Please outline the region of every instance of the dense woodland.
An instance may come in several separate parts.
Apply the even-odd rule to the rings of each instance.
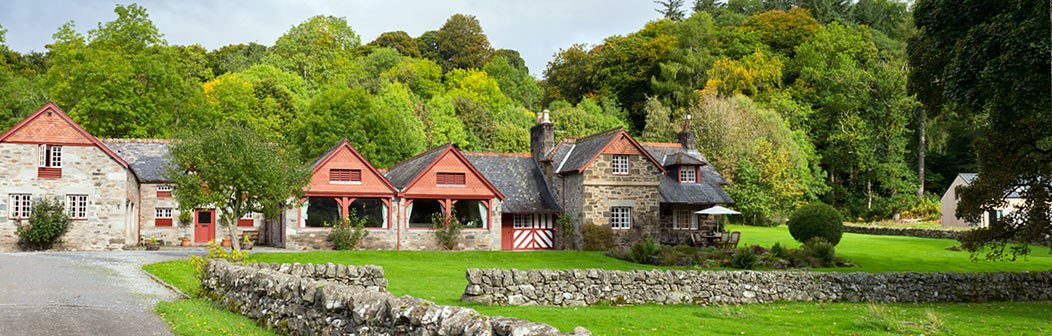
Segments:
[[[0,29],[0,129],[10,127],[51,99],[95,136],[167,138],[182,130],[234,123],[248,125],[295,152],[306,163],[344,137],[378,167],[387,167],[442,142],[455,142],[469,151],[528,152],[529,132],[538,111],[549,108],[559,138],[576,137],[620,126],[643,141],[674,141],[685,115],[692,116],[691,129],[697,132],[700,150],[724,175],[745,221],[755,224],[779,223],[791,209],[816,199],[835,205],[852,218],[877,219],[928,212],[955,175],[976,170],[972,141],[984,118],[957,116],[950,108],[926,109],[907,88],[909,40],[918,36],[910,7],[895,0],[699,0],[693,3],[672,0],[656,2],[657,17],[634,33],[607,37],[600,45],[569,45],[552,56],[540,80],[532,76],[517,51],[492,46],[475,16],[457,14],[440,27],[414,37],[402,31],[388,32],[365,44],[344,19],[325,15],[314,16],[291,28],[272,45],[238,44],[215,49],[168,44],[140,5],[116,6],[116,20],[98,24],[85,35],[77,32],[72,21],[62,26],[44,52],[23,54],[4,48]]]

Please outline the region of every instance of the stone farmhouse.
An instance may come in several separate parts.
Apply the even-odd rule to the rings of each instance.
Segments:
[[[465,152],[452,142],[437,146],[384,170],[377,169],[346,140],[340,141],[310,164],[313,173],[302,200],[273,219],[255,213],[238,220],[237,231],[258,233],[261,243],[293,249],[330,249],[327,224],[351,214],[365,219],[369,233],[361,248],[423,250],[439,248],[431,230],[432,216],[456,216],[465,226],[459,248],[470,250],[532,250],[556,248],[555,218],[564,213],[573,216],[577,227],[586,223],[611,227],[622,245],[648,237],[664,243],[682,243],[686,232],[715,229],[715,219],[693,213],[715,205],[735,203],[721,187],[727,183],[695,148],[695,138],[685,124],[678,143],[641,143],[619,128],[580,138],[555,142],[555,126],[546,112],[539,115],[538,124],[531,129],[531,153],[499,153]],[[217,230],[219,215],[214,209],[198,209],[183,217],[162,172],[168,164],[167,139],[97,139],[82,128],[52,103],[48,104],[0,136],[0,194],[0,211],[8,214],[0,220],[0,251],[16,248],[15,222],[29,218],[33,202],[46,197],[61,200],[74,220],[60,247],[67,249],[115,249],[139,244],[153,238],[170,245],[185,237],[198,244],[227,236],[225,230]]]

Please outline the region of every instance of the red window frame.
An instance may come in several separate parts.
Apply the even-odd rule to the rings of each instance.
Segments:
[[[171,196],[171,186],[161,185],[157,187],[156,196],[158,198],[170,198]]]
[[[155,227],[168,227],[172,226],[173,222],[173,214],[174,210],[172,208],[164,207],[155,208]],[[167,214],[164,214],[166,209]]]
[[[699,179],[700,172],[697,166],[679,166],[677,174],[678,173],[679,177],[678,179],[680,183],[689,184],[694,184],[698,183]],[[683,173],[686,171],[694,171],[694,181],[689,181],[685,180]]]
[[[250,218],[242,218],[238,220],[237,225],[239,227],[253,227],[254,225],[254,219]]]
[[[466,184],[466,173],[456,173],[440,172],[436,174],[436,185],[451,185],[462,186]]]

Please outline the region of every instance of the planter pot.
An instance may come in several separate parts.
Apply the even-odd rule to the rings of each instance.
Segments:
[[[245,250],[251,250],[253,247],[254,243],[250,241],[248,242],[243,242],[241,246],[242,249]]]
[[[160,244],[158,243],[146,243],[146,250],[152,251],[159,250]]]
[[[189,239],[182,239],[181,244],[181,246],[191,246],[191,240]]]
[[[231,246],[231,242],[229,238],[223,238],[222,241],[221,245],[225,247]]]

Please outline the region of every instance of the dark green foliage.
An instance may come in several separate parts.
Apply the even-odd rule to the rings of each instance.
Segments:
[[[23,248],[30,249],[47,249],[61,237],[67,230],[70,224],[71,220],[65,211],[63,204],[56,199],[49,198],[45,198],[35,201],[32,207],[32,212],[27,224],[23,225],[20,221],[16,222],[16,234],[19,238],[19,243]]]
[[[326,226],[332,227],[329,234],[329,238],[333,243],[334,250],[353,250],[359,245],[364,238],[368,236],[369,232],[365,229],[366,217],[358,217],[353,209],[352,209],[346,218],[341,219],[335,223],[326,223]]]
[[[788,255],[788,250],[778,242],[777,242],[771,247],[770,252],[773,256],[780,258],[786,258]]]
[[[368,47],[382,47],[391,48],[408,57],[420,58],[421,56],[420,50],[417,42],[404,31],[394,31],[380,34],[377,38],[366,45]]]
[[[432,225],[434,234],[440,245],[441,246],[448,250],[454,250],[459,242],[461,233],[464,226],[456,217],[454,213],[447,216],[440,213],[436,213],[432,215]]]
[[[744,269],[751,269],[757,266],[759,259],[753,249],[748,247],[744,247],[737,250],[732,256],[730,265],[735,268]]]
[[[801,242],[806,242],[815,237],[821,237],[835,246],[841,239],[844,229],[842,216],[838,210],[824,203],[812,203],[796,209],[790,217],[788,223],[789,230],[794,239]]]
[[[556,222],[558,230],[561,235],[562,248],[566,250],[573,250],[577,249],[577,230],[572,216],[564,213],[557,218]]]
[[[631,260],[637,263],[650,263],[651,258],[658,254],[658,248],[652,239],[649,239],[644,242],[637,242],[632,245],[630,254]]]
[[[603,251],[610,250],[615,244],[615,236],[613,230],[606,226],[601,226],[589,223],[582,226],[581,228],[581,232],[584,242],[584,250],[593,251]]]
[[[804,246],[804,251],[811,256],[821,261],[825,265],[833,266],[836,257],[834,244],[821,237],[816,236],[808,240]]]

